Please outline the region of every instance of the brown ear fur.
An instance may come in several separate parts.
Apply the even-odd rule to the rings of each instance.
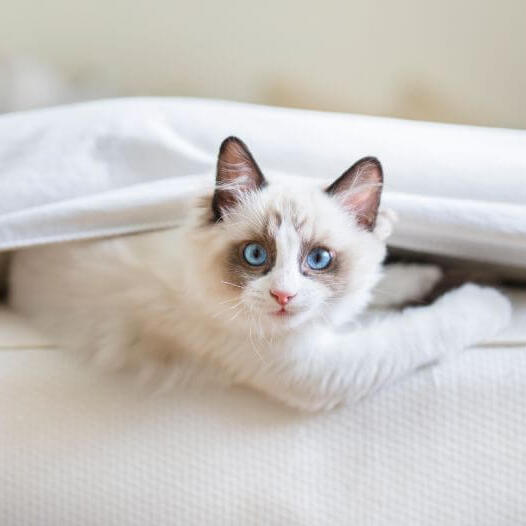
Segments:
[[[343,206],[355,215],[358,223],[371,232],[374,228],[380,203],[383,181],[383,172],[380,162],[374,157],[364,157],[355,163],[325,190],[329,195],[337,197],[341,202]]]
[[[221,145],[218,157],[216,176],[216,187],[212,202],[212,208],[216,222],[220,221],[224,213],[235,206],[244,192],[253,191],[264,187],[267,183],[259,167],[252,156],[247,146],[239,138],[231,136],[224,140]]]

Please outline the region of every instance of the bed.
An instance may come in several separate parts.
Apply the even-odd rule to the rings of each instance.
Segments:
[[[514,525],[526,523],[526,407],[526,289],[506,289],[514,304],[513,324],[492,341],[464,352],[459,358],[433,366],[355,406],[313,416],[294,412],[245,389],[182,389],[167,393],[145,390],[124,374],[106,376],[74,360],[5,307],[0,312],[0,524],[8,526],[31,525],[259,524],[272,525]],[[521,280],[526,270],[526,132],[445,125],[261,107],[192,99],[131,99],[99,102],[2,116],[0,122],[0,247],[5,253],[31,245],[176,226],[189,199],[210,175],[219,140],[230,133],[243,137],[266,168],[330,178],[363,154],[376,154],[388,173],[384,205],[395,210],[400,218],[391,248],[458,260],[467,265],[488,264],[504,277]]]

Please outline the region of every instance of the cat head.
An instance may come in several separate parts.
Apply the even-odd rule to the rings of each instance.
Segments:
[[[347,321],[364,308],[380,275],[380,266],[385,254],[385,228],[378,215],[383,179],[381,164],[372,156],[359,160],[329,185],[322,186],[319,180],[289,176],[274,179],[265,177],[245,144],[235,137],[229,137],[221,145],[217,165],[215,192],[206,201],[192,230],[189,244],[193,253],[191,275],[199,284],[203,306],[223,323],[243,329],[254,328],[260,331],[289,331],[311,322]]]

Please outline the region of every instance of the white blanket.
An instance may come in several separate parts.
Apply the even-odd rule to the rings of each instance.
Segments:
[[[211,184],[216,154],[221,140],[231,134],[239,135],[251,147],[262,168],[333,179],[362,155],[376,155],[384,164],[386,184],[384,204],[399,213],[400,222],[390,244],[397,247],[526,268],[526,132],[406,121],[390,119],[273,108],[195,99],[132,99],[105,101],[3,116],[0,120],[0,251],[34,244],[158,228],[176,224],[190,195],[204,180]]]
[[[467,351],[456,359],[425,370],[356,406],[318,415],[301,415],[241,389],[225,392],[175,392],[154,396],[124,377],[106,377],[54,350],[10,314],[0,311],[0,525],[5,526],[199,526],[204,525],[231,526],[518,526],[525,523],[526,511],[526,403],[526,293],[515,294],[515,322],[498,343]]]

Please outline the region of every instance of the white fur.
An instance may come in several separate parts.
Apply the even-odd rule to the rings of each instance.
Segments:
[[[417,302],[426,296],[435,287],[442,277],[443,273],[440,267],[434,265],[414,264],[401,264],[398,263],[385,266],[383,278],[375,290],[372,306],[378,308],[386,308],[394,306],[399,306],[409,302]]]
[[[496,290],[467,285],[446,295],[430,307],[407,309],[359,329],[338,331],[336,326],[352,320],[364,310],[381,275],[381,266],[392,217],[381,213],[373,233],[359,228],[354,218],[310,180],[287,178],[287,183],[272,183],[262,191],[251,193],[218,224],[203,226],[203,210],[197,207],[182,228],[110,239],[33,248],[14,254],[10,282],[10,304],[56,338],[61,345],[92,355],[101,366],[114,368],[159,363],[185,378],[188,371],[212,371],[229,382],[249,385],[289,405],[311,411],[330,408],[345,401],[355,401],[423,365],[492,336],[509,321],[510,303]],[[224,278],[222,258],[227,243],[245,241],[251,230],[261,228],[269,209],[280,213],[283,219],[276,231],[277,262],[268,274],[250,281],[242,289]],[[326,285],[301,274],[298,267],[299,236],[291,217],[299,214],[304,221],[303,232],[321,237],[332,248],[351,257],[352,264],[345,282],[345,293],[336,300]],[[438,276],[436,271],[399,268],[394,271],[389,302],[385,298],[387,281],[378,287],[377,304],[399,303],[426,293]],[[281,319],[272,314],[277,305],[269,293],[270,288],[286,289],[296,295],[289,306],[294,315]]]

